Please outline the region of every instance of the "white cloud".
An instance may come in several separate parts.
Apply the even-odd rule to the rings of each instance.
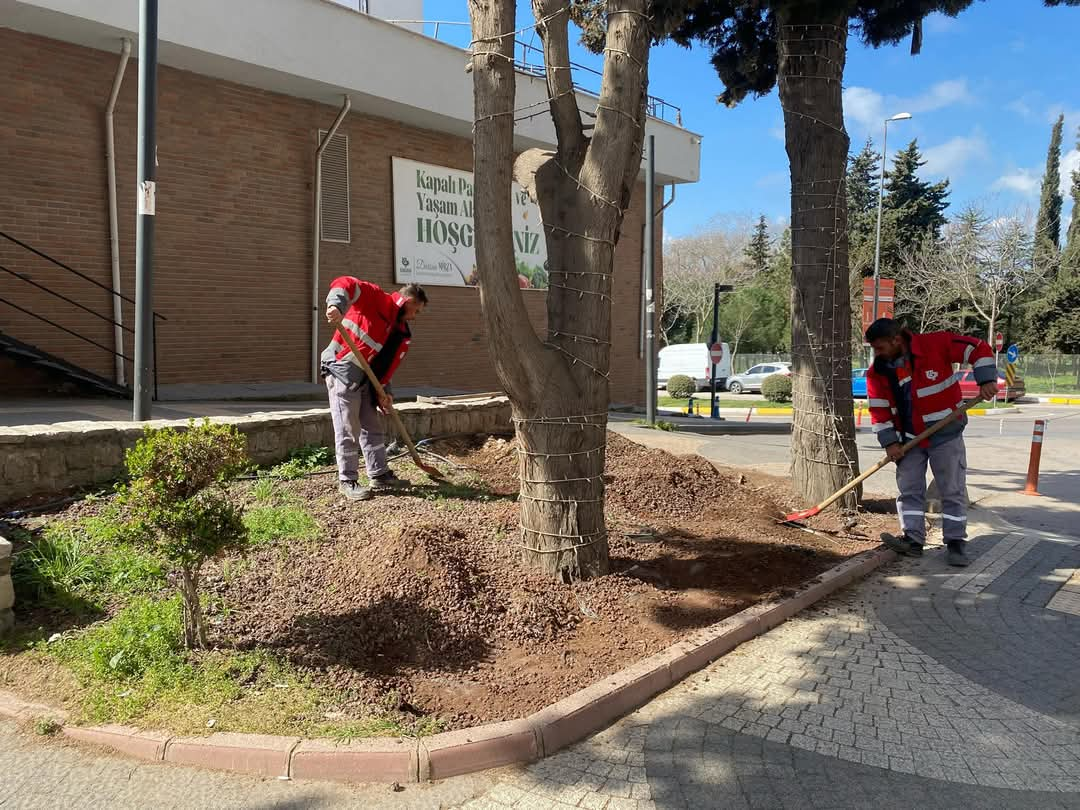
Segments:
[[[1063,155],[1060,166],[1060,173],[1061,177],[1060,190],[1064,198],[1069,198],[1071,193],[1072,181],[1072,175],[1074,171],[1080,171],[1080,150],[1074,149]]]
[[[926,162],[925,171],[928,175],[943,177],[955,177],[962,174],[968,164],[987,160],[991,153],[985,137],[977,131],[967,136],[957,136],[935,146],[923,149],[923,156]]]
[[[1037,196],[1041,185],[1041,173],[1038,169],[1020,168],[1001,176],[990,187],[995,190],[1004,190],[1016,192],[1024,196]]]
[[[863,129],[870,129],[874,127],[880,127],[885,117],[884,110],[884,99],[881,94],[867,88],[855,86],[843,90],[843,103],[845,119],[852,120],[858,123]]]
[[[885,96],[869,88],[856,86],[849,87],[842,93],[846,120],[857,123],[863,130],[875,133],[881,128],[886,117],[899,112],[908,112],[914,114],[925,113],[961,104],[971,103],[973,99],[966,77],[938,82],[919,95],[911,97]]]

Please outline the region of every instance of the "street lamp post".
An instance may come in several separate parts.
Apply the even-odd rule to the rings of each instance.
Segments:
[[[883,145],[879,183],[879,194],[877,214],[875,256],[873,278],[873,307],[870,319],[871,323],[877,319],[878,315],[880,288],[880,263],[881,231],[883,200],[883,190],[887,149],[887,140],[888,122],[907,120],[912,117],[910,113],[901,112],[884,121]]]

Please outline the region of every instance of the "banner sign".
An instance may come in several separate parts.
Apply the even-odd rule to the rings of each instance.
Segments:
[[[395,266],[395,278],[398,285],[414,282],[424,285],[476,286],[474,207],[474,182],[473,173],[392,157]],[[513,183],[511,200],[515,255],[519,284],[523,289],[547,289],[548,282],[546,243],[538,207],[517,184]]]

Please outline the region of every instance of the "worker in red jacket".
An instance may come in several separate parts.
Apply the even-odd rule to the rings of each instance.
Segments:
[[[333,339],[321,356],[321,372],[327,387],[334,432],[340,491],[348,500],[368,500],[374,492],[390,490],[402,483],[388,467],[383,421],[377,408],[385,412],[392,406],[392,398],[387,391],[378,402],[374,388],[336,330]],[[427,304],[427,293],[418,284],[410,284],[389,295],[376,285],[345,275],[332,281],[326,301],[326,319],[332,325],[346,330],[383,386],[388,385],[395,371],[407,354],[411,340],[410,324]],[[359,451],[363,454],[370,487],[362,487],[358,481]]]
[[[905,453],[901,446],[947,416],[963,402],[955,365],[971,365],[983,399],[992,399],[997,392],[997,370],[992,351],[985,341],[949,332],[917,334],[902,328],[895,320],[884,318],[875,321],[864,335],[874,352],[874,361],[867,373],[867,397],[874,432],[889,458],[897,464],[897,510],[903,537],[885,536],[886,545],[903,555],[922,556],[925,536],[926,471],[929,464],[941,494],[943,529],[948,565],[967,566],[968,560],[965,550],[967,510],[966,487],[966,450],[962,435],[968,419],[964,415]]]

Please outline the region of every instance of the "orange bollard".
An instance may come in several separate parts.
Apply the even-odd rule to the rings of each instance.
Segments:
[[[861,406],[857,409],[857,427],[861,427],[862,422],[863,410]]]
[[[1023,494],[1031,496],[1039,496],[1040,494],[1037,490],[1042,445],[1045,432],[1045,420],[1035,420],[1026,482]]]
[[[750,420],[753,409],[753,407],[750,407],[747,412],[747,413],[745,421],[747,424]]]

